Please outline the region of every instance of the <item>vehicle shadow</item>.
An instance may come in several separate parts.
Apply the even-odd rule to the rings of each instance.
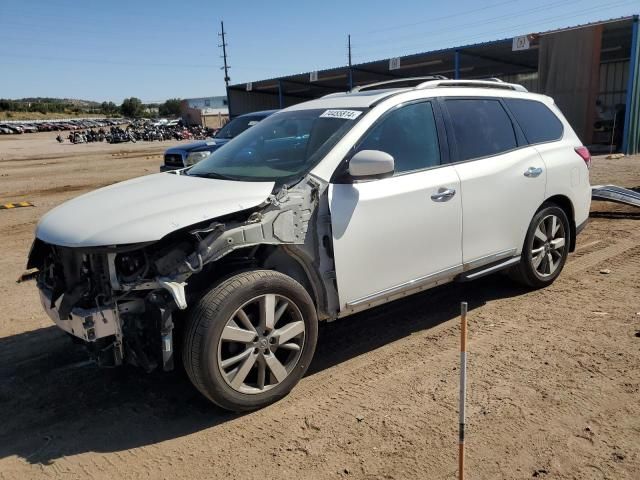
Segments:
[[[636,212],[616,211],[591,211],[589,216],[593,218],[616,219],[623,219],[640,220],[640,211]]]
[[[239,416],[214,407],[193,388],[183,371],[146,374],[138,370],[126,368],[102,370],[87,362],[83,347],[75,346],[55,326],[0,339],[0,459],[15,455],[32,464],[48,464],[59,458],[89,452],[116,452],[153,444],[215,427]],[[524,294],[526,290],[516,287],[504,277],[497,275],[466,284],[455,284],[441,287],[332,323],[322,325],[318,348],[307,377],[347,360],[414,333],[427,330],[458,317],[460,300],[468,301],[470,311],[493,299]]]

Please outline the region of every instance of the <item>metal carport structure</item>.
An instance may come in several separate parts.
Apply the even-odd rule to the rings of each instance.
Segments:
[[[541,50],[553,48],[562,50],[562,39],[570,35],[582,34],[588,29],[597,36],[593,54],[595,59],[589,75],[594,78],[583,93],[586,104],[583,109],[588,130],[582,135],[584,143],[603,143],[599,132],[594,130],[596,99],[609,104],[616,119],[620,117],[617,128],[614,120],[610,136],[613,143],[616,127],[619,131],[619,147],[626,153],[637,153],[640,149],[640,81],[638,15],[521,36],[380,60],[232,85],[228,87],[227,92],[231,116],[259,110],[282,108],[331,93],[347,91],[353,87],[395,78],[435,75],[444,75],[451,78],[477,79],[494,77],[523,85],[530,91],[555,95],[549,79],[543,78],[545,85],[541,84],[540,70],[548,67],[541,66]],[[557,56],[556,63],[572,57],[573,52],[566,51]],[[516,49],[516,39],[526,39],[526,48]],[[563,109],[562,101],[556,100]]]

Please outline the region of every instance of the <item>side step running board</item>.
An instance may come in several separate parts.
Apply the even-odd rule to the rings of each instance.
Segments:
[[[460,274],[457,278],[458,281],[463,282],[474,280],[481,277],[494,273],[512,266],[518,264],[522,258],[519,256],[503,260],[498,263],[476,269]]]
[[[592,199],[595,200],[609,201],[637,207],[640,207],[640,193],[630,189],[628,189],[613,185],[600,185],[592,187]]]

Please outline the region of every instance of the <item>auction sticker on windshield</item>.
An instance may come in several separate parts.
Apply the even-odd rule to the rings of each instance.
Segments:
[[[320,118],[337,118],[349,120],[353,120],[357,118],[363,113],[360,111],[350,110],[334,109],[332,110],[327,110],[320,115]]]

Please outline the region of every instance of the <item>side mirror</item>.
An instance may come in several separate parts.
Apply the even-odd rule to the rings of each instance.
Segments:
[[[349,161],[349,173],[352,178],[357,179],[378,179],[388,177],[393,175],[395,169],[393,156],[385,152],[377,150],[363,150],[356,153]]]

